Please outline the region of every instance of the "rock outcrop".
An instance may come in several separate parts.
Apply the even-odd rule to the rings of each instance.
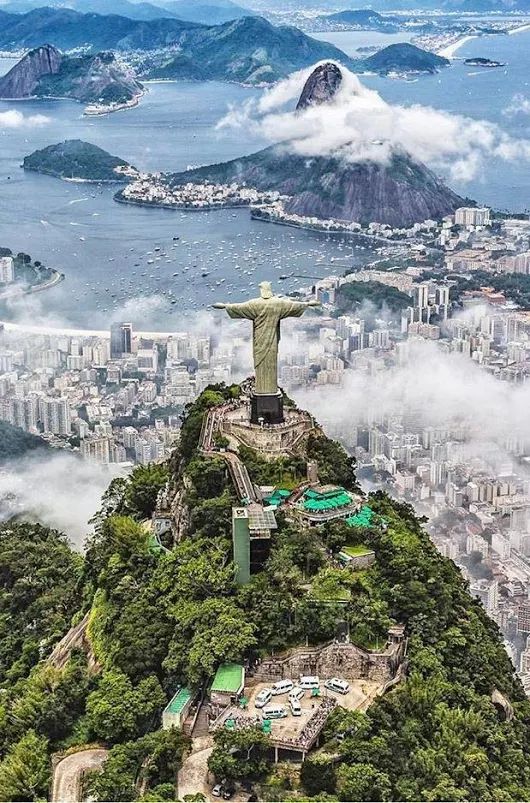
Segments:
[[[119,66],[112,52],[102,52],[94,55],[66,56],[51,45],[45,45],[31,51],[18,62],[4,77],[0,78],[0,97],[7,99],[21,99],[31,97],[52,97],[71,98],[85,103],[98,102],[105,104],[117,103],[129,101],[141,94],[142,86],[133,76],[125,73]]]
[[[0,97],[8,99],[15,98],[21,99],[34,96],[39,83],[44,76],[58,74],[63,60],[63,56],[60,51],[51,45],[47,44],[29,51],[5,76],[0,78]]]
[[[299,110],[331,101],[342,84],[342,73],[338,65],[332,62],[327,62],[318,66],[310,75],[305,84],[296,108]]]

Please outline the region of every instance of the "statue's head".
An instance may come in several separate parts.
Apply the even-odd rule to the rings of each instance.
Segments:
[[[271,282],[267,281],[263,281],[259,284],[260,294],[261,298],[266,299],[273,297],[273,294],[271,286]]]

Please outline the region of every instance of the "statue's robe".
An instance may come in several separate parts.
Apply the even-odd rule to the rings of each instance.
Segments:
[[[253,321],[253,355],[255,374],[255,393],[261,395],[276,394],[278,390],[277,380],[278,374],[278,349],[280,337],[280,320],[289,317],[299,317],[304,313],[308,306],[306,302],[299,302],[284,298],[273,296],[266,299],[260,297],[241,303],[227,304],[225,308],[231,318],[245,318]]]

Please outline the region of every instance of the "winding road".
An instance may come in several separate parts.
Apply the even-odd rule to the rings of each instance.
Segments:
[[[83,800],[81,792],[81,782],[84,774],[89,770],[100,770],[108,755],[108,750],[95,748],[80,751],[69,755],[59,761],[54,770],[52,797],[53,803],[78,803]]]

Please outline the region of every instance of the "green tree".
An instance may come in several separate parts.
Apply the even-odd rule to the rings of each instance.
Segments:
[[[332,793],[335,791],[336,783],[336,769],[333,757],[325,754],[316,754],[308,757],[302,765],[301,774],[301,781],[307,793],[313,797],[323,792]]]
[[[71,619],[81,604],[79,585],[83,558],[72,549],[66,537],[57,531],[36,524],[8,522],[0,526],[0,682],[13,681],[26,675],[42,654],[46,654],[70,627]]]
[[[112,747],[101,771],[90,773],[85,784],[85,794],[99,800],[131,801],[139,799],[147,801],[175,800],[175,782],[183,757],[189,746],[189,740],[179,731],[175,729],[150,732],[136,741],[129,741]],[[144,790],[141,798],[139,790]]]
[[[183,603],[174,609],[175,634],[171,643],[168,657],[164,663],[166,670],[193,685],[198,685],[212,676],[220,663],[240,660],[248,650],[256,645],[255,630],[252,624],[246,621],[242,611],[232,600],[224,598],[213,598],[198,602]]]
[[[388,776],[384,773],[380,772],[370,764],[359,763],[352,766],[342,766],[338,769],[337,776],[338,780],[337,785],[340,800],[347,801],[387,801],[391,799],[391,786]]]
[[[152,676],[144,679],[135,687],[127,676],[119,671],[105,671],[102,676],[98,688],[87,697],[86,709],[89,726],[95,737],[113,743],[130,739],[143,733],[154,724],[165,703],[165,696],[156,678]]]
[[[124,502],[126,512],[138,520],[150,518],[155,508],[158,493],[165,485],[169,477],[169,467],[165,464],[155,463],[135,467],[126,485]]]
[[[30,801],[46,799],[50,778],[50,763],[48,755],[48,741],[45,737],[39,736],[33,730],[29,730],[22,738],[11,747],[0,764],[0,800],[7,801]]]
[[[232,731],[221,730],[216,733],[214,749],[208,760],[208,767],[217,779],[247,779],[253,781],[263,778],[270,768],[271,764],[267,757],[270,749],[270,739],[258,728],[250,728]]]

